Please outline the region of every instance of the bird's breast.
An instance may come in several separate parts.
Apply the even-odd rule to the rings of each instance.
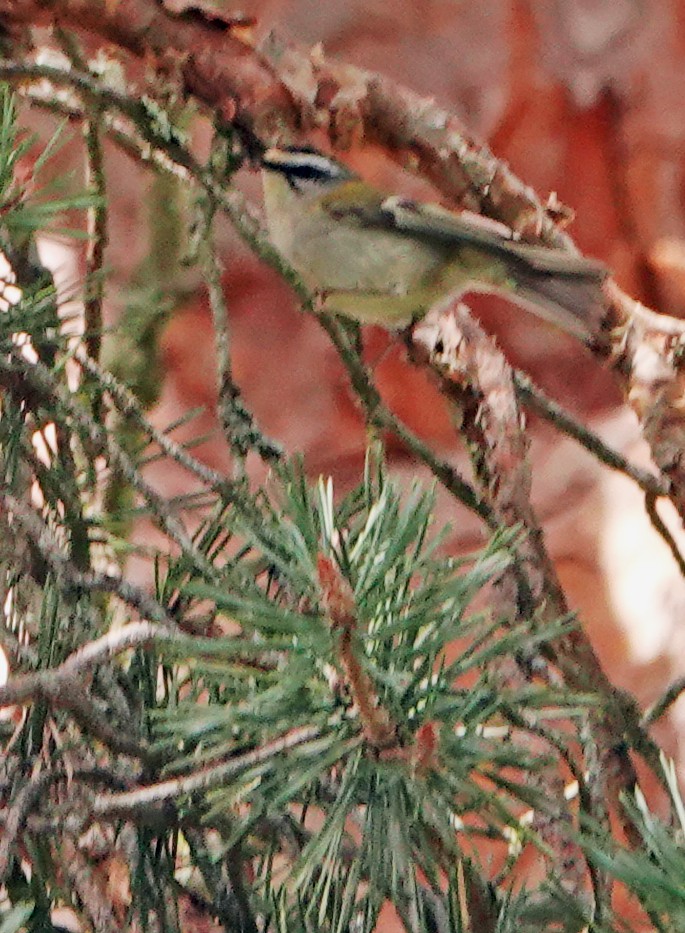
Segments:
[[[292,263],[313,287],[324,291],[347,290],[371,291],[393,295],[404,295],[429,278],[444,261],[442,256],[433,249],[413,239],[377,228],[349,225],[325,216],[294,224],[289,252]]]

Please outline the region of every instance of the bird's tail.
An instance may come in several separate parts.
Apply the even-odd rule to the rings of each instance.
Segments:
[[[422,204],[402,198],[392,197],[384,201],[381,210],[391,216],[394,227],[419,239],[426,237],[431,244],[442,242],[446,246],[471,247],[478,253],[486,252],[504,264],[504,279],[500,286],[509,298],[514,298],[535,313],[587,342],[597,338],[601,332],[605,315],[602,285],[608,273],[602,264],[562,250],[526,244],[503,236],[501,229],[495,230],[482,218],[453,213],[439,206]],[[503,272],[498,263],[496,278]]]
[[[506,244],[506,251],[514,261],[509,264],[510,274],[513,280],[515,297],[535,313],[585,341],[592,341],[600,335],[605,317],[605,302],[602,285],[608,274],[603,264],[561,251],[518,244]]]

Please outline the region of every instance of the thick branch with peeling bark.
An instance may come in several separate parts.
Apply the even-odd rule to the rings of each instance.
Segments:
[[[532,474],[529,458],[529,442],[517,401],[514,374],[509,364],[463,303],[449,304],[432,311],[414,331],[410,351],[416,361],[432,367],[442,391],[456,409],[461,431],[467,441],[484,498],[504,527],[522,527],[523,536],[516,548],[517,560],[496,589],[501,615],[515,623],[517,615],[534,618],[543,625],[551,625],[570,612],[530,500]],[[608,679],[585,633],[579,628],[558,639],[544,653],[554,667],[545,669],[545,662],[527,660],[504,675],[508,681],[541,676],[552,684],[560,672],[564,682],[578,692],[597,692],[603,700],[600,714],[589,713],[583,761],[585,806],[594,819],[607,824],[607,802],[621,814],[621,795],[632,790],[637,778],[627,747],[617,737],[627,736],[631,747],[639,749],[655,773],[660,775],[658,749],[645,732],[636,706],[629,696],[620,694]],[[543,820],[538,829],[560,864],[567,884],[582,892],[586,871],[578,847],[571,844],[562,828],[564,816],[561,810],[555,820]],[[604,872],[590,869],[597,910],[605,910],[611,899],[611,884]],[[558,776],[539,772],[529,779],[549,795]],[[624,821],[625,832],[632,838],[631,823]]]
[[[242,39],[233,35],[229,27],[223,28],[214,21],[199,16],[173,15],[156,0],[78,0],[4,0],[0,5],[0,19],[10,32],[16,32],[17,27],[57,24],[67,29],[89,32],[149,62],[155,61],[159,68],[178,75],[185,91],[211,107],[220,119],[238,125],[251,135],[263,138],[281,132],[295,113],[285,86],[276,80],[271,70]]]

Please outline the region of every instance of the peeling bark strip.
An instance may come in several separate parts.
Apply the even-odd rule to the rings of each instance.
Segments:
[[[0,0],[0,22],[21,47],[29,25],[59,24],[67,28],[85,30],[179,77],[184,91],[195,96],[224,120],[233,122],[254,145],[284,142],[315,127],[326,129],[335,145],[343,148],[356,139],[382,144],[397,161],[427,178],[454,203],[507,224],[526,241],[575,250],[574,244],[563,228],[568,218],[553,199],[546,204],[485,147],[476,143],[453,115],[426,99],[379,75],[342,63],[328,62],[318,48],[309,54],[270,35],[256,46],[242,21],[223,23],[222,28],[198,5],[162,6],[159,0]],[[681,517],[685,519],[685,383],[682,360],[685,346],[685,322],[654,313],[628,297],[611,280],[605,286],[606,314],[592,350],[601,359],[610,361],[627,401],[635,410],[657,465],[671,483],[670,495]]]

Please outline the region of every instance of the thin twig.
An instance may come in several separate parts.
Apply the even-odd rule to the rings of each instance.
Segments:
[[[222,282],[221,267],[214,240],[213,222],[217,204],[213,196],[206,195],[203,213],[204,226],[203,247],[203,262],[204,274],[214,326],[217,373],[218,412],[226,439],[234,454],[244,464],[244,460],[250,449],[254,450],[267,462],[275,462],[282,458],[283,452],[279,445],[268,439],[257,428],[253,417],[241,402],[240,391],[234,380],[231,363],[229,321],[225,294]]]
[[[669,485],[666,480],[629,462],[623,455],[609,446],[596,434],[580,423],[561,406],[543,393],[526,374],[513,369],[513,378],[517,393],[525,405],[566,434],[575,440],[607,466],[622,473],[638,485],[645,492],[645,508],[652,524],[671,552],[682,575],[685,576],[685,559],[681,553],[673,536],[658,514],[656,505],[657,498],[669,496]]]
[[[104,156],[101,135],[102,122],[99,112],[95,112],[87,122],[85,128],[85,134],[87,158],[87,183],[96,196],[95,203],[87,210],[88,238],[86,253],[86,292],[84,302],[84,341],[87,352],[91,358],[97,362],[100,358],[103,319],[102,314],[102,305],[104,294],[104,258],[108,240],[108,214],[104,165]]]
[[[63,693],[67,692],[96,666],[111,660],[119,654],[132,648],[144,647],[156,642],[170,641],[178,637],[178,630],[146,621],[132,623],[112,631],[80,648],[57,667],[13,677],[4,685],[0,687],[0,708],[15,705],[25,705],[41,697],[61,705],[65,704]]]
[[[595,433],[580,423],[558,403],[550,398],[525,374],[517,370],[513,370],[514,385],[521,400],[526,406],[576,441],[606,465],[613,469],[623,473],[636,483],[645,493],[654,497],[668,496],[669,492],[667,481],[631,463],[619,452],[609,446]]]
[[[197,548],[182,523],[171,511],[167,502],[140,474],[131,458],[109,433],[80,408],[66,388],[55,381],[50,370],[39,361],[30,363],[17,352],[13,351],[7,356],[0,358],[0,371],[15,375],[20,374],[32,388],[43,396],[51,397],[72,420],[76,430],[84,436],[92,447],[105,452],[109,465],[143,498],[153,515],[170,539],[176,543],[185,557],[199,570],[213,580],[218,579],[218,572]]]
[[[159,623],[171,626],[175,625],[174,620],[163,606],[144,590],[122,578],[95,571],[81,572],[75,568],[48,527],[30,507],[9,493],[0,490],[0,498],[6,510],[24,527],[32,542],[55,575],[58,581],[73,591],[110,593],[116,596],[147,619]]]
[[[133,394],[110,373],[103,370],[81,351],[77,348],[75,356],[77,360],[84,370],[108,392],[114,405],[123,416],[131,419],[170,459],[190,472],[219,495],[223,501],[238,511],[246,524],[261,521],[255,511],[253,503],[242,484],[234,481],[195,458],[181,445],[175,441],[166,433],[157,429],[147,418],[140,404]],[[272,443],[255,429],[255,437],[259,437],[258,443],[263,445],[262,455],[267,459],[269,447],[274,453],[277,447],[270,448]]]
[[[685,577],[685,558],[682,554],[675,539],[659,514],[657,508],[657,496],[652,493],[648,492],[645,495],[645,509],[652,525],[657,532],[663,539],[670,551],[679,569],[682,576]]]
[[[119,413],[133,421],[153,442],[157,444],[165,455],[190,472],[229,502],[238,492],[236,486],[225,476],[194,457],[181,445],[175,441],[167,434],[157,429],[147,418],[140,403],[132,393],[109,372],[102,369],[88,356],[77,350],[75,357],[80,366],[107,391]]]
[[[338,322],[328,315],[320,315],[320,324],[329,336],[347,370],[358,398],[362,405],[367,421],[378,428],[391,431],[426,465],[451,495],[472,510],[491,528],[495,527],[493,513],[485,501],[461,476],[455,467],[437,457],[430,447],[413,434],[386,406],[358,354],[354,352],[345,338]]]
[[[294,748],[317,740],[321,735],[319,726],[305,726],[288,732],[253,750],[190,775],[150,785],[126,793],[103,795],[94,800],[93,813],[94,818],[119,819],[135,819],[137,814],[168,801],[175,801],[185,795],[207,791],[222,784],[244,771],[271,760]],[[357,742],[351,741],[350,748]]]

